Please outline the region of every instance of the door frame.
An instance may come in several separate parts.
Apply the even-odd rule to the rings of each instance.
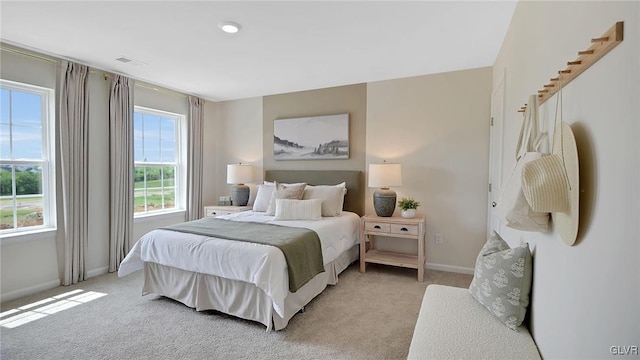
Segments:
[[[489,152],[489,183],[487,187],[488,192],[487,215],[487,235],[490,236],[492,231],[500,233],[502,224],[495,211],[495,206],[492,204],[497,204],[502,186],[504,143],[504,126],[506,91],[506,67],[492,92],[491,101],[491,108]]]

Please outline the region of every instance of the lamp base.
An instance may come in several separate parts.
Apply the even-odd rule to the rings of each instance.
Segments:
[[[247,205],[250,193],[250,189],[249,186],[243,184],[233,185],[231,195],[232,201],[232,205],[237,206],[245,206]]]
[[[383,189],[376,190],[373,195],[374,208],[377,216],[382,217],[390,217],[393,215],[396,205],[396,192],[387,188],[381,188]]]

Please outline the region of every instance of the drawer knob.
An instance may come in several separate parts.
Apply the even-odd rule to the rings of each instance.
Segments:
[[[404,232],[408,231],[408,229],[404,227],[403,227],[399,230],[404,231],[406,231]]]
[[[375,225],[374,228],[376,229],[380,229],[382,228],[378,225]]]

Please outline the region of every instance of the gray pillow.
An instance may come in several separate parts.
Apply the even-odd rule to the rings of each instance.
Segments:
[[[521,247],[511,249],[508,245],[497,233],[493,232],[491,236],[481,250],[477,258],[473,279],[469,289],[471,295],[509,328],[515,331],[523,322],[529,302],[529,297],[532,280],[532,259],[528,244],[524,243]]]

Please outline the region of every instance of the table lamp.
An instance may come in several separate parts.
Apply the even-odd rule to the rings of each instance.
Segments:
[[[368,186],[380,188],[374,192],[373,196],[374,208],[378,217],[388,217],[392,216],[396,206],[396,192],[388,188],[392,186],[399,186],[402,184],[401,179],[401,164],[394,164],[384,163],[382,164],[370,164],[369,167]]]
[[[250,193],[250,188],[244,183],[248,183],[254,180],[253,171],[253,165],[241,164],[227,164],[227,184],[233,184],[231,196],[232,198],[232,205],[239,206],[245,206],[247,205]]]

